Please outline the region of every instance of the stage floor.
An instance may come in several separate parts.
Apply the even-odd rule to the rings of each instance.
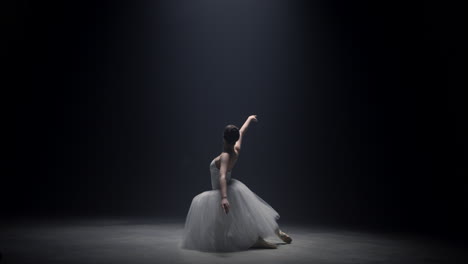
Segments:
[[[201,263],[205,264],[214,263],[311,263],[315,264],[326,263],[468,263],[468,254],[463,244],[444,241],[432,238],[405,234],[374,232],[313,226],[280,224],[281,229],[289,234],[293,239],[292,244],[283,244],[278,240],[266,239],[279,244],[277,249],[251,249],[247,251],[230,253],[209,253],[177,248],[183,231],[184,219],[171,220],[165,219],[129,219],[116,218],[112,219],[87,219],[6,221],[0,222],[0,251],[2,255],[1,264],[14,263],[129,263],[137,264],[142,263]]]

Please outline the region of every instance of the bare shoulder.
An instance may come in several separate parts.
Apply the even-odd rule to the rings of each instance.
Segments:
[[[237,151],[232,152],[234,153],[223,152],[218,156],[215,159],[215,165],[219,170],[221,166],[221,161],[224,160],[228,165],[228,171],[231,171],[236,163],[239,155],[239,152]]]
[[[230,153],[226,152],[222,152],[219,156],[219,160],[226,159],[224,160],[229,160],[231,156]]]
[[[230,154],[226,152],[222,152],[222,153],[218,155],[215,159],[215,162],[218,168],[219,168],[222,160],[224,160],[229,161],[230,159]]]
[[[234,151],[238,153],[239,151],[240,153],[241,148],[239,144],[238,146],[237,142],[236,145],[234,147]]]

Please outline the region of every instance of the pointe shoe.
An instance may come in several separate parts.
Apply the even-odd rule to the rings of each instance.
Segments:
[[[279,231],[279,236],[282,240],[288,244],[290,244],[292,242],[292,238],[287,234],[281,231]]]
[[[262,238],[259,237],[259,239],[257,241],[251,248],[261,248],[276,249],[278,245],[270,243],[266,241]]]

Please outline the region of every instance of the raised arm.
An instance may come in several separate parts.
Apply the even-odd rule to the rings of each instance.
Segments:
[[[240,151],[242,142],[243,136],[246,132],[247,131],[251,121],[257,122],[257,120],[256,115],[250,115],[242,126],[239,131],[240,135],[239,139],[236,142],[234,148],[238,151]]]
[[[220,185],[221,197],[222,197],[221,201],[221,205],[226,214],[228,213],[230,205],[227,199],[227,186],[226,177],[227,169],[229,162],[229,157],[230,159],[229,153],[225,152],[223,152],[220,156],[220,177],[219,182],[220,180]]]

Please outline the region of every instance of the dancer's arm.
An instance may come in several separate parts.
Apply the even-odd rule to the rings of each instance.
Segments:
[[[220,156],[220,185],[221,197],[222,197],[221,201],[221,205],[226,214],[228,213],[230,205],[227,199],[227,186],[226,177],[227,169],[229,161],[229,153],[225,152],[223,152]]]
[[[257,120],[256,115],[250,115],[242,126],[239,131],[240,135],[239,138],[236,142],[234,148],[238,151],[240,151],[242,142],[243,135],[245,134],[249,126],[251,121],[253,121],[257,122]]]

